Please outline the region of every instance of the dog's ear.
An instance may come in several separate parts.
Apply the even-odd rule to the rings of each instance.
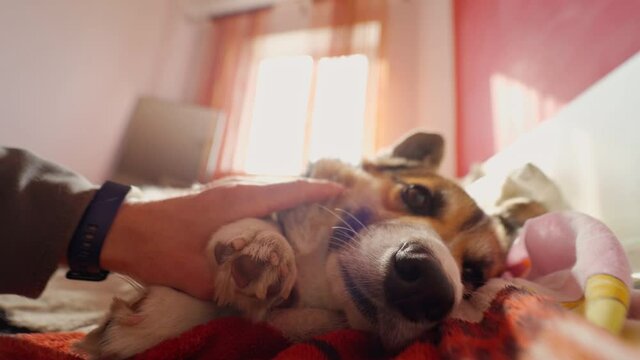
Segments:
[[[540,216],[548,212],[548,209],[541,203],[535,200],[523,197],[516,197],[503,202],[498,206],[494,215],[493,216],[498,219],[500,224],[503,228],[504,232],[507,237],[507,246],[508,248],[519,233],[519,231],[527,220]]]
[[[411,168],[421,168],[433,172],[437,171],[442,159],[444,150],[444,140],[442,136],[438,134],[421,132],[417,132],[409,135],[393,146],[391,150],[387,150],[374,159],[365,161],[363,164],[365,170],[370,171],[397,170]]]

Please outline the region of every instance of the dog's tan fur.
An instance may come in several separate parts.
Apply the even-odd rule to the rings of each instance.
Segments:
[[[396,350],[415,339],[438,322],[429,320],[408,320],[388,304],[388,289],[383,284],[402,244],[415,243],[427,250],[435,258],[452,293],[452,305],[456,306],[484,280],[502,272],[507,244],[499,221],[485,214],[459,186],[435,173],[442,156],[442,138],[436,135],[419,133],[406,138],[396,146],[391,154],[366,162],[359,169],[334,160],[322,160],[310,168],[307,176],[339,182],[347,187],[344,194],[323,204],[304,205],[278,214],[280,228],[273,222],[260,219],[245,219],[221,228],[212,238],[208,250],[216,279],[215,303],[203,302],[168,288],[150,287],[128,302],[117,300],[102,325],[78,346],[96,357],[123,358],[144,350],[195,325],[219,316],[226,310],[220,306],[231,305],[240,315],[267,321],[293,340],[302,340],[323,332],[346,326],[377,332],[387,349]],[[413,213],[402,196],[409,184],[425,186],[438,202],[438,208],[428,215]],[[354,282],[375,312],[373,316],[363,311],[363,304],[354,298],[352,286],[347,280]],[[366,223],[354,230],[350,224],[359,213],[365,213]]]

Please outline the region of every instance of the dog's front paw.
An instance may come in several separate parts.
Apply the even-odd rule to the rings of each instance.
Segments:
[[[262,319],[266,310],[278,302],[288,297],[295,283],[296,273],[294,254],[290,245],[274,224],[259,219],[244,219],[225,226],[215,233],[209,244],[208,251],[212,258],[215,274],[215,300],[220,305],[233,305],[254,319]]]

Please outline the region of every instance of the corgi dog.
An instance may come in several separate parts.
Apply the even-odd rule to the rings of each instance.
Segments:
[[[194,326],[224,315],[233,314],[268,323],[279,330],[292,341],[300,341],[339,328],[349,327],[377,333],[385,350],[398,351],[446,318],[461,302],[488,279],[501,274],[509,240],[499,220],[481,210],[460,186],[435,173],[443,155],[444,140],[437,134],[414,133],[400,142],[387,154],[356,167],[336,160],[320,160],[310,167],[306,176],[334,181],[346,186],[342,194],[321,204],[308,204],[280,212],[271,219],[243,219],[224,226],[212,235],[207,251],[215,277],[215,299],[202,301],[170,288],[153,286],[143,289],[137,298],[128,300],[115,299],[106,318],[99,327],[87,335],[78,347],[96,358],[126,358],[143,351],[166,339],[176,336]]]

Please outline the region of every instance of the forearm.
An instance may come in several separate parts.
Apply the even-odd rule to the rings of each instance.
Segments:
[[[0,147],[0,247],[0,293],[13,293],[33,297],[39,296],[59,262],[66,257],[67,246],[87,204],[91,201],[96,188],[86,179],[64,168],[41,159],[26,151]]]

